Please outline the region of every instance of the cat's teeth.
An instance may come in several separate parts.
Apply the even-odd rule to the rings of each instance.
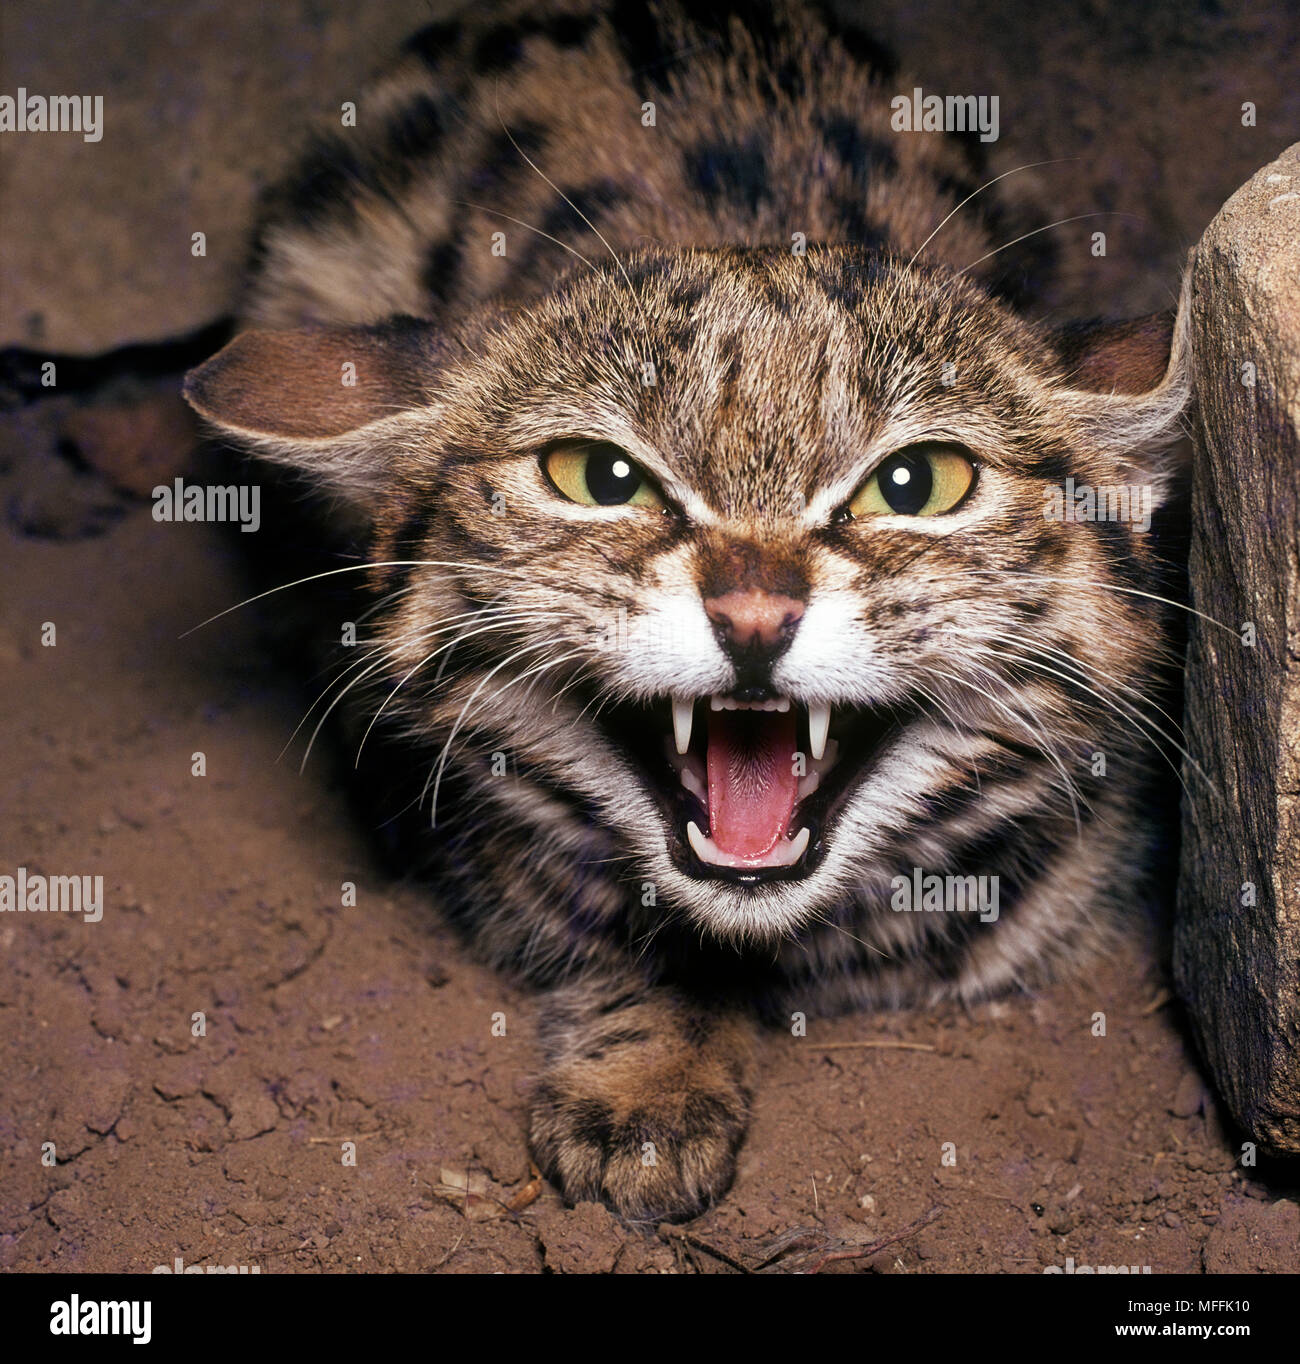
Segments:
[[[784,713],[789,711],[791,703],[789,699],[785,697],[756,702],[739,702],[728,696],[713,694],[710,699],[710,707],[713,712],[724,711],[749,710]]]
[[[674,737],[677,753],[683,755],[688,752],[691,738],[694,702],[693,698],[674,695],[672,702]]]
[[[811,756],[815,759],[821,759],[825,752],[831,714],[830,704],[825,703],[809,703],[809,741]]]
[[[744,859],[725,853],[710,839],[705,836],[694,821],[689,821],[687,827],[688,839],[692,848],[701,861],[707,864],[737,868],[767,868],[793,865],[802,856],[810,841],[810,831],[808,827],[803,827],[794,838],[779,840],[776,846],[760,859]]]
[[[791,865],[801,857],[809,845],[810,839],[810,829],[805,825],[793,839],[788,841],[785,854],[788,859],[784,864]]]

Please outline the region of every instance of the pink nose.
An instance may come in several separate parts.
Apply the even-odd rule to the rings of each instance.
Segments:
[[[804,603],[796,599],[755,590],[733,592],[703,601],[705,611],[717,630],[727,636],[732,643],[742,648],[758,645],[769,649],[781,642],[803,615]]]

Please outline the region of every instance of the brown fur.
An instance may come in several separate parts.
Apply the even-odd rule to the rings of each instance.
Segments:
[[[1163,489],[1187,384],[1185,345],[1164,323],[1051,335],[1008,305],[1042,262],[969,264],[1014,234],[1015,205],[990,193],[941,223],[980,183],[966,153],[945,138],[891,133],[885,81],[862,34],[831,35],[812,11],[741,3],[736,23],[689,17],[684,7],[552,8],[424,34],[363,106],[361,127],[327,134],[303,173],[272,194],[245,316],[259,327],[305,326],[289,339],[252,330],[190,378],[191,401],[219,426],[347,498],[368,521],[375,646],[344,673],[363,706],[419,765],[412,803],[431,813],[430,862],[452,915],[487,958],[544,988],[544,1061],[530,1131],[537,1158],[570,1198],[601,1197],[629,1217],[690,1216],[725,1191],[747,1120],[753,1079],[752,1020],[981,994],[1045,980],[1103,949],[1139,883],[1151,833],[1141,813],[1163,643],[1155,552],[1134,526],[1047,520],[1043,495],[1063,480]],[[684,799],[667,759],[670,701],[744,689],[833,707],[840,745],[815,834],[795,871],[740,883],[697,862],[672,803]],[[890,453],[936,439],[968,449],[978,469],[969,497],[940,517],[853,518],[846,506]],[[613,443],[655,484],[661,505],[585,506],[562,497],[545,477],[545,451],[572,440]],[[1006,896],[998,922],[891,910],[892,878],[915,868],[999,877]],[[732,648],[706,602],[760,592],[787,599],[767,652]],[[540,225],[587,261],[509,221]],[[348,360],[365,382],[337,392]],[[508,227],[504,258],[489,242]]]

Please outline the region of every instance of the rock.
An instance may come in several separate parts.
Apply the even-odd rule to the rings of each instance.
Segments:
[[[86,1128],[100,1136],[110,1132],[122,1114],[133,1087],[130,1077],[125,1069],[107,1065],[101,1060],[93,1069],[89,1069],[81,1089],[81,1098]]]
[[[1192,606],[1228,629],[1196,616],[1189,619],[1186,718],[1187,746],[1224,798],[1218,799],[1192,767],[1186,767],[1182,857],[1174,947],[1175,975],[1211,1073],[1237,1123],[1259,1144],[1275,1154],[1300,1154],[1300,560],[1300,272],[1300,147],[1297,143],[1234,193],[1195,249],[1192,314],[1197,397],[1190,572]],[[1253,648],[1237,633],[1253,625]]]
[[[1042,1080],[1033,1082],[1026,1093],[1025,1102],[1026,1112],[1032,1117],[1046,1116],[1054,1110],[1051,1100],[1052,1087]]]
[[[1192,1069],[1185,1071],[1179,1083],[1173,1098],[1168,1106],[1168,1111],[1171,1115],[1184,1118],[1195,1116],[1202,1108],[1205,1097],[1205,1090],[1199,1075]]]

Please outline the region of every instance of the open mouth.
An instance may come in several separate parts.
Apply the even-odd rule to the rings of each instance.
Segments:
[[[783,696],[751,701],[717,694],[704,697],[678,697],[650,706],[625,705],[606,712],[603,721],[643,768],[670,825],[673,861],[691,876],[751,883],[807,876],[823,858],[836,813],[847,795],[868,775],[888,736],[898,728],[899,716],[893,710],[805,705]]]

